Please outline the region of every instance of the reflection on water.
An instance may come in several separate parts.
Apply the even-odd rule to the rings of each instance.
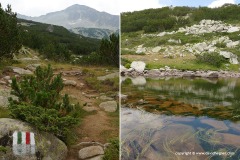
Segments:
[[[239,121],[240,117],[239,111],[240,105],[240,80],[236,79],[207,80],[201,79],[187,80],[189,79],[162,79],[158,80],[148,79],[144,82],[143,77],[136,79],[125,79],[122,83],[122,94],[127,95],[127,99],[122,100],[121,124],[122,156],[123,160],[133,159],[154,160],[177,159],[181,160],[190,159],[196,160],[207,159],[234,159],[240,159],[240,125]]]

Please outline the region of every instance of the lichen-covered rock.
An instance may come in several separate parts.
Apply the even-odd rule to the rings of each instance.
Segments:
[[[103,102],[98,106],[103,109],[107,112],[115,112],[117,109],[117,102],[115,101],[106,101],[108,102]]]
[[[131,68],[132,68],[136,71],[141,73],[142,72],[144,71],[146,64],[144,62],[140,61],[133,61],[131,64]]]
[[[89,146],[91,147],[86,147],[80,150],[79,153],[79,158],[82,159],[92,158],[99,155],[103,155],[104,153],[104,151],[102,147],[100,146]]]
[[[25,160],[35,160],[38,158],[36,157],[41,157],[43,159],[62,160],[66,160],[65,159],[67,155],[67,146],[60,140],[53,135],[48,133],[39,131],[27,123],[14,119],[5,118],[1,118],[0,121],[0,139],[7,135],[9,135],[10,138],[7,143],[7,150],[6,154],[2,153],[0,153],[0,157],[3,157],[4,159]],[[11,144],[12,146],[12,138],[11,136],[14,131],[26,131],[33,132],[35,135],[36,150],[36,154],[35,155],[27,156],[17,156],[13,154]]]

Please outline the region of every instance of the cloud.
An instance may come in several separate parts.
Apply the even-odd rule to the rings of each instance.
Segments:
[[[210,8],[215,8],[220,7],[225,4],[228,3],[235,4],[235,0],[217,0],[213,1],[210,5],[207,6]]]

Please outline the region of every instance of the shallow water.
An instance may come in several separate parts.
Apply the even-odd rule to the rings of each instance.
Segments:
[[[190,159],[194,160],[211,159],[217,160],[226,159],[231,159],[235,160],[240,159],[240,97],[240,79],[221,79],[217,80],[201,79],[180,79],[182,78],[149,79],[145,80],[143,77],[125,79],[122,83],[122,94],[127,95],[127,99],[122,100],[121,119],[122,160],[134,159],[153,160],[157,159],[161,160],[170,159],[174,160],[177,159],[181,160]]]

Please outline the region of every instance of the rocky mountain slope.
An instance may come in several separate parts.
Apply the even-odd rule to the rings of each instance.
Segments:
[[[108,36],[114,33],[114,31],[112,30],[107,29],[93,28],[89,28],[77,27],[79,28],[74,28],[69,31],[71,31],[77,34],[84,35],[82,36],[89,37],[99,39],[110,37]]]
[[[19,14],[18,13],[18,18],[30,20],[34,21],[39,22],[63,26],[68,29],[77,28],[77,27],[94,28],[100,28],[113,30],[117,30],[119,27],[119,16],[110,14],[105,12],[100,12],[92,8],[82,5],[75,4],[61,11],[54,12],[44,15],[37,17],[31,17]]]
[[[123,65],[128,68],[132,68],[129,64],[133,61],[142,61],[146,64],[146,68],[151,69],[159,69],[169,67],[173,69],[188,70],[210,70],[239,71],[240,41],[240,24],[235,24],[225,23],[221,21],[209,20],[204,19],[199,22],[190,26],[185,26],[173,31],[167,31],[149,34],[141,32],[125,33],[122,34],[122,50]],[[206,54],[211,56],[218,55],[226,60],[222,65],[218,67],[200,63],[197,62],[197,57],[205,55]]]

